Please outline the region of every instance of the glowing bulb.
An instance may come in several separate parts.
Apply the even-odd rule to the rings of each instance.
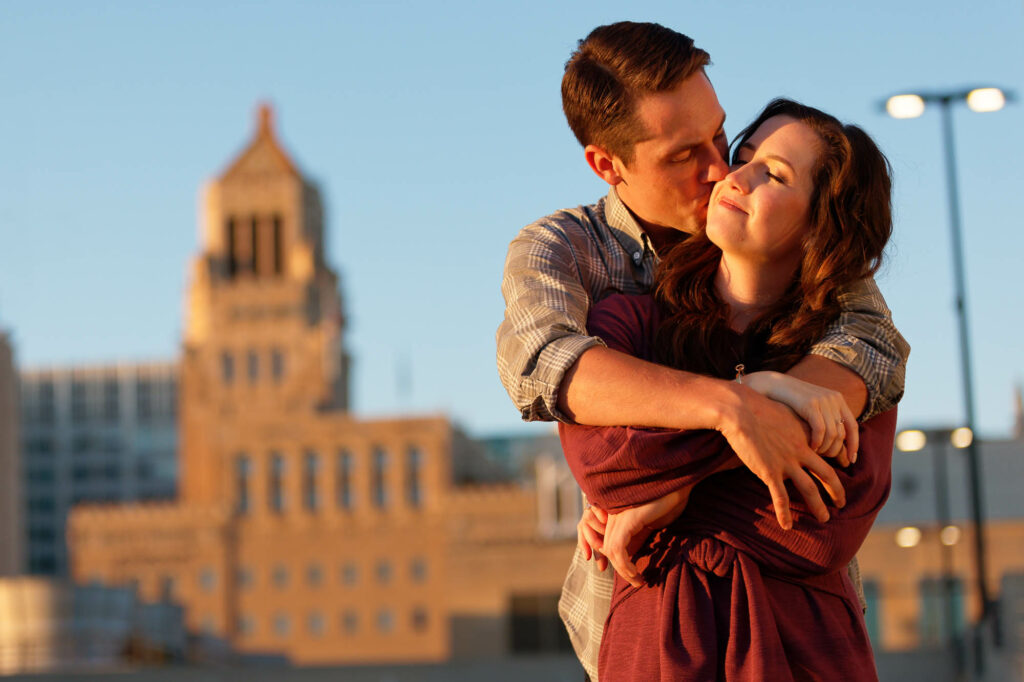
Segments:
[[[966,99],[968,107],[974,111],[979,112],[990,112],[1000,110],[1005,104],[1006,99],[1004,94],[999,88],[979,88],[969,92]]]
[[[907,430],[899,433],[896,438],[896,446],[900,451],[907,452],[914,452],[922,450],[925,447],[927,440],[925,433],[919,430]]]
[[[909,94],[904,95],[897,95],[889,98],[886,103],[886,109],[890,116],[899,119],[916,118],[923,114],[925,107],[925,102],[919,95]]]
[[[920,529],[913,527],[905,527],[897,531],[895,540],[897,545],[904,548],[910,548],[918,545],[922,536]]]
[[[956,448],[962,449],[970,446],[973,441],[973,433],[969,427],[960,427],[951,432],[950,439],[952,445]]]
[[[940,540],[943,545],[950,546],[955,545],[960,540],[961,532],[958,526],[950,525],[943,528],[940,532]]]

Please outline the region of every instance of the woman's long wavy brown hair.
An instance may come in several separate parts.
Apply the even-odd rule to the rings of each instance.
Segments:
[[[840,313],[839,295],[844,288],[875,273],[881,265],[883,252],[892,231],[890,164],[872,139],[860,127],[844,124],[820,110],[786,99],[773,100],[734,142],[733,157],[763,123],[776,116],[785,115],[809,126],[820,137],[821,149],[814,171],[814,189],[810,200],[809,225],[802,242],[803,256],[792,282],[782,297],[742,332],[738,345],[729,324],[728,306],[718,296],[713,282],[722,253],[702,231],[672,249],[663,259],[656,277],[655,295],[663,317],[654,342],[657,362],[690,371],[722,377],[731,376],[736,363],[744,363],[749,371],[768,369],[785,371],[805,355]]]

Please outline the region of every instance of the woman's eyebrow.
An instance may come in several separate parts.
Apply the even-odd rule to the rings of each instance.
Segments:
[[[776,154],[766,154],[765,158],[777,161],[788,167],[791,171],[795,172],[795,170],[790,162],[783,157]],[[751,152],[756,152],[756,148],[748,142],[746,142],[739,147],[739,150],[745,150]]]

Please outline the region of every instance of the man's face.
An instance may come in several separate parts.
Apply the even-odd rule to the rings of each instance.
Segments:
[[[645,131],[642,141],[635,143],[633,159],[628,165],[614,156],[615,166],[622,180],[616,186],[619,196],[640,221],[642,226],[656,232],[660,228],[670,228],[690,233],[699,232],[706,220],[709,200],[714,183],[729,173],[726,160],[728,146],[724,128],[725,114],[706,75],[702,71],[689,77],[672,90],[643,96],[637,103],[637,117]]]

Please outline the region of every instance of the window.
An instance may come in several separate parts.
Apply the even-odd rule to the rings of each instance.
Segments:
[[[284,487],[285,464],[283,456],[278,453],[272,453],[270,461],[270,477],[268,491],[269,499],[268,501],[270,509],[279,513],[283,511],[285,506]]]
[[[427,564],[425,559],[421,557],[416,557],[411,561],[410,568],[410,575],[413,582],[418,583],[422,583],[426,581],[427,577]]]
[[[557,606],[559,594],[549,595],[523,595],[513,596],[511,600],[511,619],[512,649],[513,653],[568,652],[572,650],[570,640],[558,615]]]
[[[378,611],[377,616],[377,626],[379,631],[386,634],[390,633],[394,630],[395,620],[393,610],[385,608]]]
[[[384,559],[377,561],[376,570],[377,581],[382,584],[387,584],[391,581],[392,575],[392,566],[389,560]]]
[[[75,379],[72,383],[71,390],[71,412],[72,422],[81,423],[86,421],[88,417],[87,410],[86,387],[84,383],[80,380]]]
[[[245,636],[252,635],[255,631],[255,621],[253,617],[248,615],[242,615],[238,618],[237,625],[237,630],[239,634]]]
[[[409,506],[418,507],[422,505],[422,489],[421,484],[422,462],[422,454],[419,448],[411,445],[407,452],[406,473],[406,496]]]
[[[323,571],[319,564],[312,564],[307,567],[307,582],[312,587],[320,587],[323,580]]]
[[[342,566],[340,574],[342,584],[349,586],[354,586],[358,581],[358,567],[356,564],[349,562]]]
[[[869,638],[873,646],[877,650],[881,646],[880,633],[880,589],[878,583],[872,580],[864,580],[862,584],[865,599],[867,606],[864,615],[866,628],[868,632]]]
[[[37,417],[39,423],[44,424],[54,424],[56,413],[55,406],[55,398],[54,385],[52,380],[43,380],[38,387],[38,394]]]
[[[272,574],[272,582],[275,587],[279,589],[285,589],[288,585],[288,572],[287,567],[282,564],[279,564],[274,567]]]
[[[236,513],[240,515],[246,515],[250,510],[250,491],[249,493],[251,475],[250,466],[250,460],[248,456],[244,454],[240,454],[236,459]]]
[[[428,621],[428,615],[426,610],[423,606],[419,606],[414,608],[411,615],[411,624],[414,631],[418,632],[422,632],[427,629]]]
[[[951,577],[947,579],[939,578],[926,578],[920,582],[921,614],[919,627],[921,646],[944,647],[953,636],[961,637],[965,631],[963,584],[959,578]]]
[[[320,462],[319,455],[311,451],[306,453],[304,457],[303,476],[303,500],[304,506],[307,511],[315,512],[319,507],[318,480]]]
[[[252,586],[253,582],[253,572],[247,567],[242,566],[237,569],[236,576],[236,582],[238,587],[242,589],[246,589]]]
[[[386,472],[388,465],[388,453],[378,446],[373,452],[372,486],[373,490],[372,498],[376,507],[382,509],[386,507],[388,503],[387,489],[386,484]]]
[[[228,351],[223,351],[221,355],[221,370],[223,382],[228,385],[232,384],[234,379],[234,356]]]
[[[247,354],[247,369],[248,379],[250,383],[256,383],[259,378],[259,356],[257,352],[253,350],[249,350]]]
[[[289,635],[290,629],[290,619],[288,615],[279,611],[273,618],[273,629],[275,634],[279,637],[285,637]]]
[[[254,213],[250,219],[248,240],[249,250],[249,258],[246,267],[248,271],[254,275],[258,272],[258,247],[259,217]]]
[[[104,420],[108,423],[116,423],[119,418],[119,385],[116,378],[109,378],[104,382],[103,401],[103,410]]]
[[[319,612],[310,612],[307,619],[307,624],[310,634],[318,637],[323,635],[324,631],[324,620],[323,615]]]
[[[337,460],[336,503],[339,508],[345,510],[351,510],[354,504],[352,480],[353,470],[353,458],[351,453],[347,450],[343,449],[338,453]]]
[[[146,378],[141,378],[137,380],[136,389],[136,408],[138,420],[142,422],[147,422],[151,421],[155,414],[153,388],[151,381]]]
[[[238,265],[237,252],[238,248],[235,221],[233,217],[228,217],[226,222],[227,260],[227,274],[229,279],[234,278],[238,270]]]
[[[341,626],[344,633],[350,635],[355,634],[358,630],[359,617],[356,611],[349,609],[342,614],[341,621]]]
[[[272,219],[273,259],[273,271],[275,275],[281,275],[283,271],[283,224],[282,217],[278,214],[274,214]]]
[[[216,574],[214,570],[208,567],[201,569],[199,577],[200,588],[205,592],[212,592],[216,587]]]
[[[271,371],[272,377],[275,383],[280,383],[284,376],[284,352],[276,348],[271,350]]]
[[[161,601],[168,602],[175,600],[177,595],[177,581],[175,577],[171,575],[165,575],[161,578],[160,589]]]

